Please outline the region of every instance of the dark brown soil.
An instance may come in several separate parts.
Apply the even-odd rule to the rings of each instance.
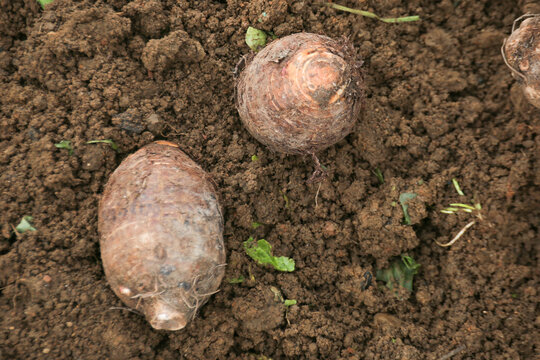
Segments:
[[[1,0],[0,25],[0,359],[303,359],[533,359],[540,355],[539,327],[540,111],[527,104],[503,62],[499,49],[513,22],[523,11],[540,8],[535,1],[444,0],[440,1],[346,1],[342,3],[388,16],[421,15],[422,22],[389,24],[319,6],[315,2],[290,0],[222,1],[85,1],[57,0],[44,12],[34,0]],[[219,188],[224,215],[228,265],[221,291],[212,297],[186,329],[176,332],[154,331],[141,316],[125,310],[106,282],[100,258],[97,229],[97,204],[109,175],[127,155],[157,138],[175,142],[212,175]],[[368,97],[354,133],[318,155],[328,170],[329,178],[320,185],[305,182],[314,169],[310,159],[270,152],[250,136],[241,124],[234,106],[234,68],[241,56],[249,52],[243,38],[248,25],[272,31],[279,37],[302,31],[350,37],[364,61]],[[374,278],[375,270],[386,267],[392,258],[405,252],[421,264],[412,293],[399,297]],[[245,253],[241,244],[250,236],[268,239],[276,253],[296,259],[296,272],[282,273],[256,265]],[[482,205],[482,221],[472,214],[446,215],[439,211],[453,202],[471,203],[474,197]],[[15,235],[12,228],[26,215],[33,215],[36,231]],[[399,195],[406,192],[418,194],[408,203],[411,225],[404,225]],[[453,246],[441,248],[471,219],[477,221]],[[106,144],[85,144],[92,139],[113,139],[120,148],[118,154]],[[287,311],[275,293],[276,288],[285,298],[298,300]],[[73,154],[54,146],[62,140],[72,141]],[[457,178],[466,196],[458,196],[450,179]],[[385,178],[382,185],[374,174],[378,168]],[[373,285],[366,287],[367,271],[373,275]],[[247,279],[239,285],[228,281],[241,276]],[[252,221],[264,224],[255,230]]]

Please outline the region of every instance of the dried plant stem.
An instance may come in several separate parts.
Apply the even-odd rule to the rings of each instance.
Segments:
[[[443,247],[447,247],[453,245],[467,230],[475,224],[475,221],[473,220],[464,226],[453,239],[449,242],[445,244],[442,244],[436,241],[435,241],[439,246]]]
[[[501,49],[501,53],[503,58],[503,60],[509,69],[516,75],[525,81],[526,81],[526,77],[518,70],[509,63],[506,56],[505,49],[505,48],[507,40],[506,38],[503,42]]]
[[[524,19],[531,17],[540,17],[540,14],[533,14],[529,13],[521,16],[514,20],[512,28],[512,33],[516,30],[516,26],[518,22]]]
[[[318,198],[321,186],[321,183],[319,183],[318,186],[315,198],[315,207],[317,210],[318,204]]]
[[[313,173],[309,179],[307,181],[308,185],[310,183],[316,183],[320,182],[326,178],[327,174],[326,170],[324,169],[319,160],[315,154],[316,153],[310,153],[315,165],[315,169]]]
[[[144,315],[138,311],[125,307],[111,307],[107,310],[125,310],[134,313],[138,315]]]
[[[414,16],[410,16],[395,18],[383,18],[371,12],[366,11],[357,9],[353,9],[345,6],[333,3],[325,3],[324,5],[334,9],[344,11],[355,14],[370,18],[376,19],[386,23],[397,23],[406,22],[419,21],[420,17],[416,15]]]
[[[464,345],[462,345],[460,346],[439,358],[439,360],[445,360],[449,359],[455,355],[456,355],[460,352],[466,348],[466,346]]]

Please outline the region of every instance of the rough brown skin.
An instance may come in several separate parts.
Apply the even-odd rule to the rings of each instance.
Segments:
[[[521,83],[525,96],[531,104],[540,109],[540,14],[527,14],[516,20],[516,22],[525,18],[518,29],[513,29],[512,33],[503,46],[503,54],[505,61],[512,71],[513,76]]]
[[[350,133],[359,113],[363,85],[359,70],[359,63],[355,60],[352,46],[345,41],[337,41],[325,36],[308,33],[298,33],[276,40],[259,52],[240,74],[237,85],[237,106],[240,117],[248,130],[254,137],[272,150],[292,154],[312,154],[336,143]]]
[[[173,143],[158,141],[144,147],[124,160],[111,176],[106,186],[99,208],[99,225],[101,252],[104,270],[110,286],[126,305],[143,313],[155,329],[176,330],[183,328],[195,315],[197,310],[219,287],[225,271],[225,250],[223,240],[223,220],[215,192],[204,171]]]

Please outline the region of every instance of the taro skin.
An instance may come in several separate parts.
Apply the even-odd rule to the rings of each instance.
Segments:
[[[143,314],[154,329],[181,330],[195,315],[198,309],[218,290],[224,274],[226,257],[223,239],[223,221],[215,190],[206,173],[173,143],[158,141],[144,147],[124,160],[110,177],[103,194],[98,210],[101,254],[106,277],[114,293],[129,307]]]
[[[359,68],[361,63],[357,61],[351,44],[345,40],[337,41],[326,36],[308,33],[297,33],[274,41],[261,50],[246,66],[239,76],[237,83],[236,95],[237,107],[241,120],[253,137],[274,151],[292,154],[312,154],[338,142],[351,132],[359,114],[363,85]]]
[[[540,14],[528,14],[519,18],[515,21],[512,33],[504,42],[502,51],[504,60],[512,71],[512,75],[521,85],[524,95],[531,104],[540,109]],[[515,29],[516,22],[524,18],[519,27]]]

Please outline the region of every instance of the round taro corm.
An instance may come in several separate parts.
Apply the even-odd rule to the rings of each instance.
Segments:
[[[205,303],[211,295],[217,292],[225,272],[225,249],[223,241],[223,221],[215,190],[206,173],[173,143],[158,140],[144,147],[125,159],[110,177],[103,194],[98,210],[101,254],[105,274],[113,291],[126,305],[142,313],[154,329],[180,330],[195,316],[197,309]]]
[[[521,85],[524,95],[531,104],[540,109],[540,14],[527,14],[515,20],[511,36],[505,40],[502,50],[503,57],[506,63],[512,71],[512,75],[516,78]],[[514,28],[519,20],[523,20],[518,29]]]
[[[245,67],[238,79],[236,93],[237,106],[240,117],[248,131],[259,141],[275,151],[292,154],[312,154],[332,145],[350,133],[359,114],[363,92],[363,83],[360,71],[361,62],[357,60],[352,45],[346,40],[335,40],[326,36],[308,33],[297,33],[274,41],[259,52]]]

